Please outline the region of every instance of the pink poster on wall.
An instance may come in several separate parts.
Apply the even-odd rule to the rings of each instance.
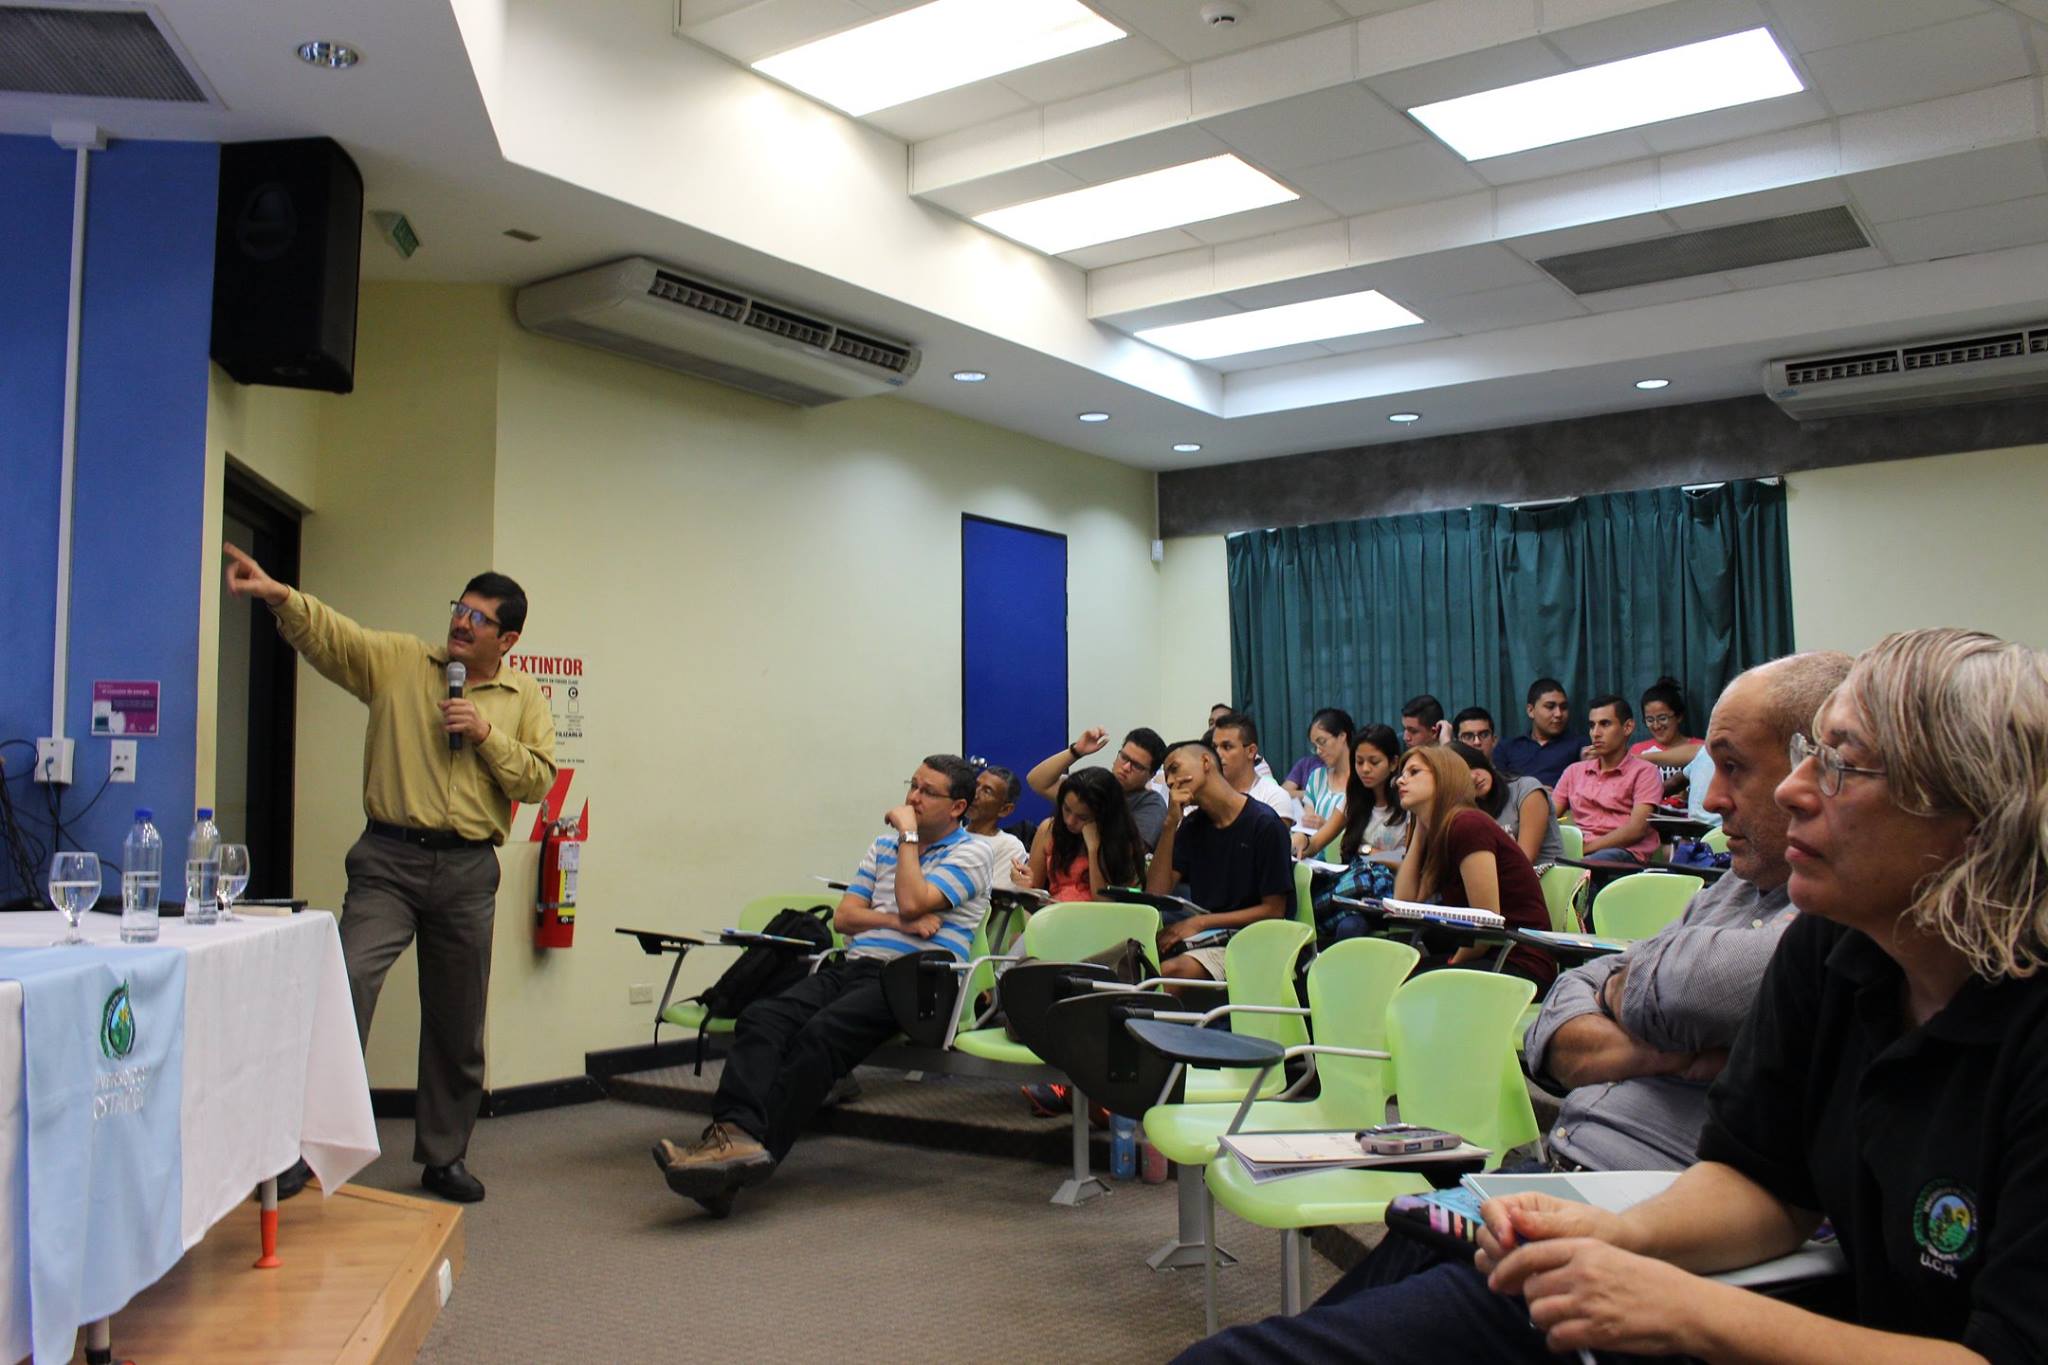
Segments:
[[[97,736],[153,737],[158,734],[160,683],[156,681],[121,681],[95,680],[93,687],[90,732]]]

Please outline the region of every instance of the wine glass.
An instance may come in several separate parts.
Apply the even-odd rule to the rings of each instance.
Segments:
[[[54,946],[83,944],[88,940],[78,931],[83,913],[97,902],[102,888],[100,864],[97,855],[91,852],[59,851],[52,858],[47,892],[53,906],[63,914],[68,926],[67,937],[54,941]]]
[[[217,871],[216,891],[221,907],[219,922],[234,922],[238,918],[233,912],[233,904],[246,890],[250,877],[250,855],[246,846],[237,844],[220,844],[216,854]]]

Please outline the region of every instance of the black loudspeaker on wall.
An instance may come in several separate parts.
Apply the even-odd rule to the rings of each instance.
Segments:
[[[346,152],[329,138],[222,144],[220,151],[219,196],[210,353],[237,382],[348,393],[352,391],[363,205],[362,176]]]

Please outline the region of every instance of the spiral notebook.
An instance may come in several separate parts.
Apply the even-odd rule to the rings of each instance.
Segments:
[[[1385,913],[1396,918],[1426,920],[1475,928],[1505,930],[1507,921],[1500,914],[1476,908],[1447,906],[1406,901],[1386,896],[1380,903]]]

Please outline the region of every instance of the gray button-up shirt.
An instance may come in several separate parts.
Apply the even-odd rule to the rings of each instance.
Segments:
[[[1556,1031],[1570,1019],[1600,1011],[1598,997],[1609,975],[1627,966],[1618,1021],[1631,1038],[1662,1051],[1689,1052],[1729,1046],[1750,1009],[1778,939],[1795,914],[1784,886],[1765,893],[1731,873],[1694,895],[1681,919],[1624,952],[1591,961],[1558,977],[1526,1038],[1524,1056],[1531,1075],[1557,1089],[1547,1075],[1547,1050]],[[1659,1075],[1571,1089],[1547,1141],[1551,1152],[1593,1169],[1682,1169],[1692,1164],[1706,1116],[1707,1084]]]

